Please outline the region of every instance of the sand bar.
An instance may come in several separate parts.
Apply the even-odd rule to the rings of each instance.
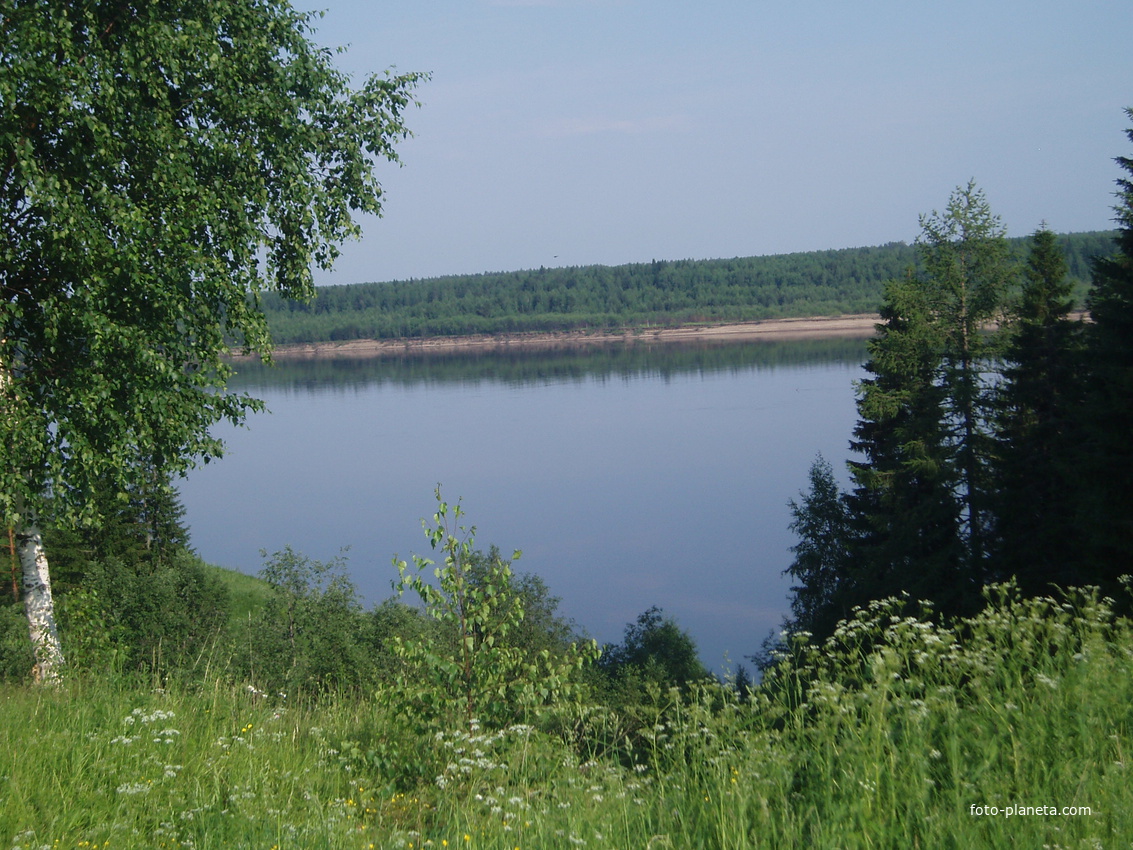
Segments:
[[[552,332],[533,332],[376,340],[366,339],[332,342],[280,345],[272,352],[275,359],[368,358],[430,352],[517,350],[534,350],[623,344],[645,345],[699,342],[722,342],[770,339],[780,340],[830,338],[862,338],[872,336],[879,318],[875,313],[832,317],[793,318],[714,325],[695,325],[658,328],[637,328],[617,331],[591,330]],[[238,359],[244,355],[233,354]]]

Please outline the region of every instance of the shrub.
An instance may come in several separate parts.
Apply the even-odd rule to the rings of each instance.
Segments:
[[[451,507],[442,499],[439,485],[434,493],[439,504],[431,525],[422,522],[431,547],[444,552],[444,563],[434,569],[435,585],[423,576],[433,561],[414,555],[414,571],[403,561],[394,559],[400,578],[396,585],[399,595],[410,589],[421,599],[427,616],[438,622],[438,631],[434,642],[408,641],[395,635],[394,651],[407,662],[410,671],[399,680],[394,696],[433,722],[442,722],[453,712],[470,728],[478,722],[495,729],[532,717],[581,695],[580,670],[598,654],[593,643],[572,644],[561,654],[515,644],[513,639],[525,616],[523,598],[515,591],[510,563],[495,554],[487,558],[473,548],[475,531],[459,524],[464,512],[458,503]]]
[[[346,562],[342,555],[324,563],[312,559],[288,547],[269,556],[263,552],[266,562],[259,575],[270,587],[271,593],[258,616],[253,617],[246,641],[246,652],[240,659],[253,686],[266,692],[290,694],[321,694],[339,690],[357,690],[373,681],[373,669],[368,660],[361,637],[365,620],[355,587],[345,574]]]

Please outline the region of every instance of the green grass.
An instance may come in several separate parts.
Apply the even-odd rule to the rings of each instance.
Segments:
[[[0,689],[0,837],[0,848],[185,847],[318,848],[801,847],[835,848],[1128,847],[1133,839],[1133,785],[1128,774],[1133,718],[1133,626],[1087,594],[1067,601],[1019,601],[1003,590],[981,616],[946,628],[923,622],[896,602],[879,603],[845,624],[827,645],[799,647],[745,704],[726,688],[710,683],[688,695],[656,693],[644,706],[567,706],[553,718],[499,730],[429,728],[399,714],[392,700],[339,697],[303,707],[257,698],[236,682],[173,684],[158,690],[75,674],[58,690],[9,685]],[[1088,806],[1089,814],[1041,814],[1035,809]],[[999,807],[999,816],[972,814],[979,807]],[[1008,806],[1031,807],[1008,816]]]
[[[272,593],[270,586],[263,579],[228,568],[205,564],[206,570],[220,580],[229,593],[230,620],[235,623],[245,623],[250,616],[261,611]]]

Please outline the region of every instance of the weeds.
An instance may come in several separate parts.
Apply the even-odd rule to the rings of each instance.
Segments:
[[[627,721],[624,711],[588,704],[554,724],[484,727],[455,713],[452,726],[426,738],[383,700],[343,696],[303,707],[224,683],[150,689],[79,677],[54,692],[11,686],[1,689],[0,848],[182,847],[475,848],[594,847],[1112,847],[1133,840],[1133,786],[1127,774],[1133,713],[1133,635],[1128,621],[1114,617],[1109,601],[1081,591],[1060,599],[1021,600],[1011,588],[992,588],[986,612],[948,627],[932,623],[898,600],[875,604],[847,622],[824,645],[795,645],[743,704],[724,685],[708,684],[656,694]]]

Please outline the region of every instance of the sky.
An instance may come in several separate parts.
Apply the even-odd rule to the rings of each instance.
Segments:
[[[920,216],[944,207],[952,190],[974,178],[1012,237],[1028,235],[1044,222],[1058,233],[1111,228],[1118,155],[1133,155],[1124,132],[1133,122],[1123,110],[1133,105],[1133,3],[1128,0],[952,0],[948,2],[843,0],[293,0],[298,9],[324,12],[313,38],[323,46],[348,48],[335,62],[359,84],[371,73],[422,71],[433,75],[416,90],[422,105],[404,116],[414,136],[399,145],[402,166],[379,163],[385,215],[362,218],[364,237],[346,244],[334,270],[315,275],[320,285],[534,268],[761,255],[914,241]]]

